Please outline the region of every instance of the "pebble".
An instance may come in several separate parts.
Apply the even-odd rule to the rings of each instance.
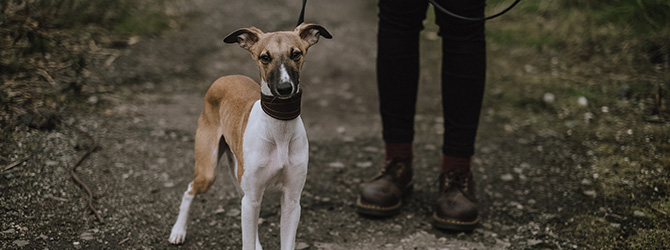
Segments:
[[[645,213],[641,211],[637,210],[636,209],[633,213],[634,217],[645,217]]]
[[[88,103],[93,104],[97,104],[98,102],[98,97],[93,95],[94,96],[90,96],[87,100]]]
[[[593,190],[585,190],[583,193],[588,196],[590,197],[594,197],[596,196],[596,192]]]
[[[227,216],[231,217],[235,217],[241,214],[241,211],[238,209],[232,208],[234,209],[229,210],[226,214]]]
[[[29,244],[30,242],[26,240],[16,240],[12,242],[14,243],[12,244],[14,244],[19,247],[23,247]]]
[[[80,235],[80,239],[85,240],[93,240],[94,238],[93,234],[90,232],[85,232]]]
[[[357,167],[362,168],[367,168],[372,166],[374,164],[370,161],[366,161],[364,162],[357,162],[356,165]]]
[[[225,209],[221,207],[220,207],[214,211],[214,214],[220,214],[225,212]]]
[[[334,168],[344,168],[345,166],[345,164],[341,162],[332,162],[328,164],[329,167]]]
[[[578,104],[582,106],[586,106],[588,104],[588,100],[584,97],[582,96],[578,98]]]
[[[506,182],[513,181],[514,179],[513,175],[511,174],[505,174],[501,176],[500,177],[501,180]]]
[[[545,93],[543,97],[543,101],[546,103],[550,104],[554,102],[555,100],[555,95],[552,93]]]
[[[302,242],[298,242],[296,246],[296,249],[299,250],[306,249],[310,247],[310,245],[306,243]]]

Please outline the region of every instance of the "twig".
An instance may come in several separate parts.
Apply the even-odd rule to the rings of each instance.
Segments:
[[[0,172],[4,172],[15,167],[24,162],[28,160],[30,158],[26,158],[22,159],[10,164],[2,169],[2,171],[0,171]]]
[[[652,206],[650,206],[651,209],[666,216],[668,216],[668,213],[659,209],[656,208]]]
[[[130,241],[130,237],[128,237],[124,239],[119,242],[118,245],[120,245],[128,241],[129,239]]]
[[[58,85],[57,84],[53,78],[51,77],[47,71],[42,69],[38,69],[37,72],[40,75],[45,78],[45,79],[50,85],[54,86]]]
[[[93,202],[93,194],[89,187],[82,181],[76,173],[76,169],[83,161],[87,157],[98,147],[96,140],[88,133],[78,128],[68,124],[64,123],[69,128],[85,135],[91,142],[88,150],[83,154],[82,154],[78,160],[71,169],[71,175],[77,184],[81,186],[87,192],[88,196],[88,206],[94,213],[100,222],[100,223],[104,223],[104,221],[98,210],[94,207]]]
[[[69,202],[70,200],[66,198],[57,197],[49,195],[50,196],[45,196],[48,198],[58,201],[65,202]]]

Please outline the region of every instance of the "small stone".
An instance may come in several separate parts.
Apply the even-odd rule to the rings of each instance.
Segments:
[[[500,177],[501,180],[506,182],[513,181],[514,179],[513,175],[511,174],[505,174],[501,176]]]
[[[555,95],[552,93],[545,93],[543,97],[543,101],[546,103],[550,104],[554,102],[555,100]]]
[[[587,191],[582,192],[586,195],[590,197],[594,197],[596,196],[596,192],[593,190],[585,190]]]
[[[133,45],[139,42],[140,38],[139,36],[133,36],[129,38],[127,42],[128,45]]]
[[[376,153],[380,151],[379,148],[371,146],[366,146],[368,147],[365,147],[361,150],[368,152]]]
[[[238,209],[232,208],[234,209],[229,210],[226,214],[226,216],[233,217],[235,217],[241,214],[241,211]]]
[[[581,106],[586,106],[588,104],[588,100],[584,97],[582,96],[578,98],[578,104]]]
[[[530,239],[527,241],[527,245],[529,246],[533,246],[541,244],[543,242],[540,240]]]
[[[639,217],[637,218],[645,217],[645,213],[641,211],[637,210],[636,209],[633,213],[634,217]]]
[[[297,250],[301,250],[306,249],[310,247],[310,245],[304,242],[298,242],[296,246],[296,248]]]
[[[609,112],[609,108],[606,106],[602,106],[601,108],[601,112],[604,113],[608,113]]]
[[[356,165],[357,167],[362,168],[367,168],[372,166],[374,164],[370,161],[366,161],[364,162],[357,162]]]
[[[98,97],[96,96],[90,96],[87,100],[88,103],[93,104],[97,104],[98,102]]]
[[[341,162],[332,162],[328,164],[329,167],[334,168],[344,168],[345,166],[345,164]]]
[[[12,242],[14,243],[12,244],[14,244],[19,247],[23,247],[29,244],[30,242],[26,240],[16,240]]]
[[[221,214],[225,212],[225,209],[221,207],[220,207],[214,211],[214,214]]]
[[[93,240],[94,238],[93,234],[90,232],[85,232],[80,235],[80,239],[85,240]]]

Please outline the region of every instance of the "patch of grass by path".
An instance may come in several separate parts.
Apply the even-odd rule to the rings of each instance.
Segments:
[[[573,183],[584,190],[584,198],[593,205],[558,226],[565,236],[573,238],[580,246],[595,249],[666,249],[670,223],[667,196],[670,192],[670,129],[669,88],[670,71],[664,59],[670,52],[670,2],[660,0],[618,1],[569,1],[522,1],[519,7],[500,19],[487,23],[490,57],[503,57],[505,60],[490,60],[486,102],[485,106],[496,106],[486,112],[508,123],[500,125],[502,130],[527,131],[531,133],[550,133],[560,135],[590,162],[579,171],[585,176],[581,183]]]

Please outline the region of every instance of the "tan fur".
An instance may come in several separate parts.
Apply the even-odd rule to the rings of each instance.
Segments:
[[[207,191],[214,182],[217,163],[221,155],[232,153],[236,162],[238,187],[242,195],[242,240],[243,249],[253,249],[260,246],[257,232],[260,203],[266,185],[272,184],[282,186],[283,192],[281,208],[281,249],[288,250],[295,249],[295,240],[300,213],[300,197],[306,178],[309,147],[303,123],[299,117],[291,121],[273,120],[270,116],[255,108],[255,104],[261,97],[261,93],[270,96],[289,98],[299,92],[299,73],[302,67],[307,49],[318,41],[319,37],[332,38],[329,32],[319,25],[313,24],[301,24],[292,32],[282,32],[264,33],[255,27],[239,29],[226,36],[223,41],[230,44],[235,43],[250,52],[259,69],[261,78],[260,84],[245,76],[237,75],[222,77],[215,81],[209,89],[204,98],[203,110],[199,118],[195,141],[195,171],[193,180],[182,197],[177,220],[173,226],[168,241],[173,244],[182,244],[186,236],[189,210],[195,195]],[[266,164],[265,153],[247,147],[247,168],[245,172],[244,146],[245,132],[248,147],[270,148],[283,153],[282,157],[289,157],[288,161],[280,163],[275,162],[269,169],[259,165]],[[285,93],[287,83],[291,89],[291,93]],[[273,178],[282,179],[275,184]],[[258,124],[248,124],[250,119]],[[245,131],[248,125],[252,125],[249,131]],[[223,147],[222,137],[227,147]],[[287,164],[292,166],[286,166],[277,164]],[[259,198],[253,194],[261,194]],[[283,86],[279,92],[279,85]]]
[[[215,179],[215,171],[218,154],[213,153],[214,149],[218,148],[219,140],[222,136],[238,160],[238,173],[237,178],[239,183],[244,172],[243,150],[243,138],[250,111],[255,101],[260,100],[260,85],[248,77],[239,75],[220,77],[212,84],[205,97],[202,113],[198,121],[198,128],[196,132],[196,140],[200,142],[195,145],[196,160],[194,177],[191,194],[198,194],[207,191]]]
[[[206,94],[202,113],[198,121],[198,127],[196,133],[195,158],[196,158],[194,179],[190,194],[198,194],[207,191],[214,181],[215,177],[215,171],[219,154],[214,150],[218,147],[219,139],[223,136],[237,160],[238,164],[237,178],[240,183],[244,173],[243,142],[243,137],[250,111],[255,101],[260,99],[260,85],[248,77],[239,75],[224,76],[214,82]],[[319,36],[331,38],[330,34],[319,26],[311,24],[301,24],[292,31],[285,31],[265,33],[255,27],[237,30],[223,40],[228,43],[236,42],[251,53],[252,57],[257,63],[262,81],[266,81],[270,71],[281,63],[288,67],[293,67],[300,73],[308,48],[317,42]],[[267,53],[274,59],[267,63],[263,63],[258,56]],[[296,59],[291,58],[292,51],[301,51],[302,55]],[[319,31],[326,32],[321,35]]]
[[[288,58],[291,49],[302,52],[306,54],[307,49],[310,45],[309,43],[303,40],[293,32],[285,32],[264,33],[259,36],[260,40],[249,49],[254,59],[258,58],[262,53],[268,53],[272,56],[274,60],[268,64],[258,63],[259,72],[262,79],[267,81],[270,69],[276,68],[281,62],[288,63],[288,66],[295,68],[299,72],[301,72],[304,61],[304,56],[299,60],[296,61],[292,60],[277,60],[283,57]]]

